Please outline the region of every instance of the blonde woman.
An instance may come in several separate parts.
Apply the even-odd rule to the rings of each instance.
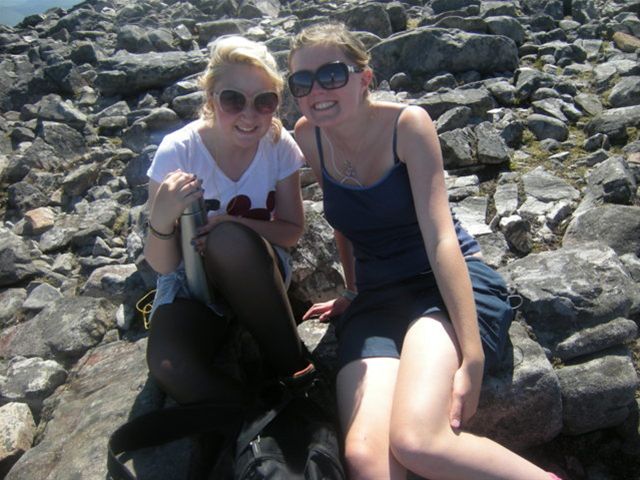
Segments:
[[[403,480],[408,470],[431,480],[474,479],[549,480],[553,476],[494,442],[465,431],[465,423],[476,412],[484,370],[499,364],[512,314],[503,280],[480,259],[478,244],[451,215],[445,183],[442,156],[434,124],[422,108],[372,100],[367,92],[373,76],[367,52],[360,41],[339,23],[308,27],[294,38],[289,59],[289,87],[303,116],[295,126],[296,139],[323,188],[325,216],[335,229],[335,238],[344,270],[346,289],[340,298],[312,306],[304,318],[340,316],[336,328],[339,342],[338,355],[337,396],[341,425],[345,435],[345,457],[350,479]]]
[[[286,291],[290,276],[290,259],[285,249],[296,244],[303,230],[303,214],[298,170],[304,161],[300,150],[276,117],[283,84],[274,59],[265,46],[238,36],[221,38],[214,44],[208,67],[199,80],[207,98],[199,119],[166,136],[160,145],[148,171],[150,216],[144,253],[148,262],[160,275],[152,314],[147,356],[150,372],[164,390],[182,404],[212,400],[246,400],[248,387],[212,368],[212,359],[225,337],[228,322],[221,317],[235,319],[246,327],[258,343],[267,368],[277,377],[292,381],[312,374],[313,367],[297,334]],[[186,284],[179,242],[178,220],[185,207],[202,196],[208,208],[208,223],[192,241],[203,257],[207,276],[216,293],[213,304],[205,305],[192,298]]]

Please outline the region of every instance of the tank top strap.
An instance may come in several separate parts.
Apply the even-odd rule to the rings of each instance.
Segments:
[[[400,160],[397,153],[397,131],[398,127],[399,119],[402,113],[406,107],[403,107],[398,114],[394,125],[392,144],[394,164],[396,164],[400,162]]]
[[[315,135],[317,147],[322,169],[324,170],[324,162],[322,145],[320,128],[316,126],[315,129]]]

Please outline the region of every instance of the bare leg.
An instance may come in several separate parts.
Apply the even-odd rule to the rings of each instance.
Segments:
[[[521,480],[549,480],[549,474],[528,461],[491,440],[465,432],[451,430],[449,423],[449,411],[453,377],[459,365],[459,354],[453,326],[441,315],[435,315],[419,319],[410,326],[404,341],[392,407],[390,433],[391,449],[398,461],[408,469],[432,480],[493,480],[498,479]]]
[[[337,379],[337,393],[339,414],[342,428],[345,433],[345,455],[348,471],[348,477],[352,480],[366,479],[375,480],[404,480],[407,472],[393,457],[389,449],[389,421],[392,403],[392,397],[399,361],[393,358],[370,358],[351,362],[340,370]]]

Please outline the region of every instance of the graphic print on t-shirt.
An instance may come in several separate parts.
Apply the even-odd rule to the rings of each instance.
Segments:
[[[271,214],[275,207],[275,191],[273,190],[269,192],[266,201],[266,208],[252,208],[251,200],[248,196],[241,194],[232,198],[227,205],[226,210],[229,215],[237,216],[259,220],[269,221],[271,218]]]

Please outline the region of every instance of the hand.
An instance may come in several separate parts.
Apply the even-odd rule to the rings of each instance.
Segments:
[[[224,221],[237,221],[237,217],[231,215],[223,214],[224,215],[211,216],[207,218],[207,223],[198,228],[198,236],[194,237],[192,241],[196,250],[202,255],[204,255],[206,248],[206,240],[208,233],[212,230],[215,225]]]
[[[178,170],[168,173],[159,186],[154,199],[149,218],[149,221],[154,228],[160,232],[167,233],[173,230],[176,222],[186,207],[195,200],[203,196],[202,181],[197,179],[195,175]]]
[[[453,383],[452,399],[450,413],[450,424],[452,428],[457,429],[461,428],[476,412],[478,406],[483,376],[484,361],[473,361],[467,362],[463,361],[461,365],[455,373]]]
[[[327,322],[332,317],[341,315],[347,308],[350,304],[352,302],[345,297],[341,296],[333,300],[314,304],[303,316],[302,320],[307,320],[318,315],[318,320],[321,322]]]

